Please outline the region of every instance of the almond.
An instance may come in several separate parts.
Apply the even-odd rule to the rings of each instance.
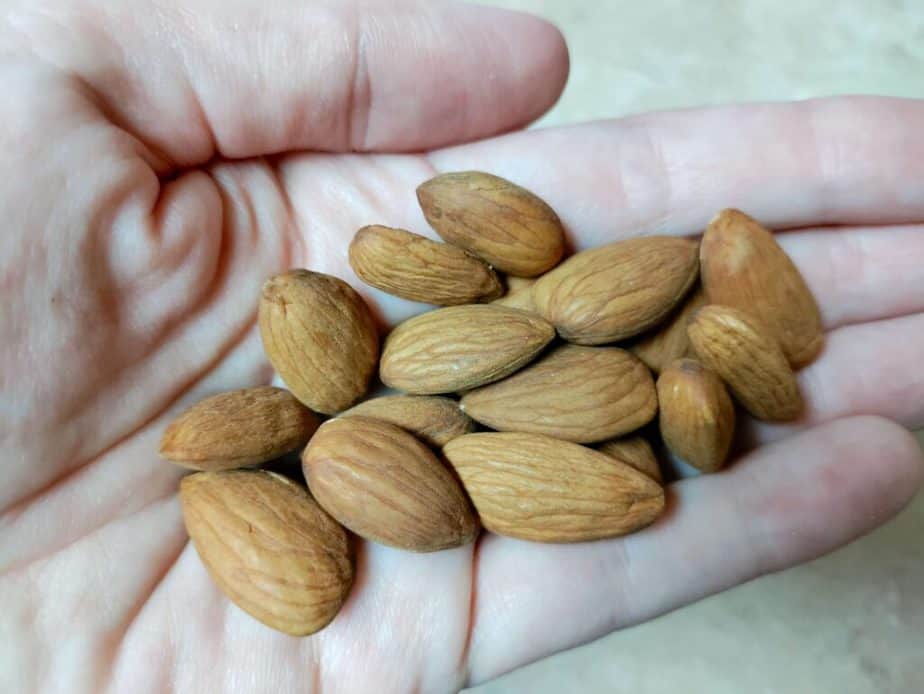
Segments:
[[[456,470],[477,509],[485,528],[498,534],[541,542],[577,542],[622,535],[635,531],[653,522],[663,510],[665,501],[662,488],[649,477],[615,458],[576,444],[537,434],[504,432],[468,434],[453,440],[444,449],[445,455]]]
[[[661,469],[651,445],[645,438],[639,435],[635,435],[611,440],[600,445],[597,450],[629,465],[659,483],[663,480]]]
[[[296,636],[307,635],[318,631],[332,621],[347,598],[354,576],[353,560],[346,532],[316,504],[304,488],[282,476],[258,469],[198,473],[184,478],[179,489],[186,528],[198,553],[214,582],[239,607],[271,628]]]
[[[723,379],[739,402],[756,418],[771,421],[788,421],[798,418],[803,409],[803,401],[796,378],[779,344],[763,326],[744,312],[729,307],[710,305],[699,310],[691,320],[688,330],[691,342],[701,362]]]
[[[185,467],[200,470],[217,470],[244,467],[262,464],[305,445],[318,426],[318,419],[289,392],[279,388],[266,386],[236,390],[208,397],[184,412],[168,426],[161,440],[160,453],[164,458]]]
[[[497,430],[539,433],[581,443],[600,441],[636,430],[653,419],[657,411],[657,400],[652,376],[644,364],[627,351],[613,347],[592,347],[565,344],[555,348],[538,361],[506,379],[466,393],[461,400],[462,409],[477,421]]]
[[[379,342],[376,327],[369,309],[360,296],[346,283],[335,277],[305,270],[295,270],[273,278],[264,284],[259,312],[259,323],[266,355],[282,379],[296,397],[316,412],[332,414],[342,411],[357,401],[366,391],[377,366]]]
[[[532,360],[554,337],[554,329],[542,319],[515,309],[492,305],[466,305],[435,310],[412,318],[396,327],[387,338],[381,359],[380,374],[382,380],[387,386],[415,394],[434,394],[466,390],[503,378]]]
[[[675,361],[662,371],[657,383],[657,389],[660,406],[659,423],[662,436],[669,449],[685,461],[703,472],[715,472],[725,464],[732,441],[735,422],[734,406],[724,384],[718,376],[694,359],[685,358]]]
[[[505,306],[535,313],[535,308],[532,298],[532,287],[535,282],[533,278],[519,278],[511,276],[506,278],[507,290],[503,296],[494,300],[492,304]]]
[[[452,439],[472,431],[475,425],[470,417],[463,413],[456,401],[446,397],[402,395],[376,397],[359,404],[341,414],[340,417],[360,415],[392,423],[413,434],[429,445],[437,448],[442,446]]]
[[[683,299],[696,281],[698,273],[697,243],[686,239],[661,236],[653,236],[626,240],[576,254],[537,281],[533,288],[533,300],[539,314],[554,325],[562,337],[570,342],[593,345],[622,340],[639,334],[662,322]]]
[[[453,305],[493,300],[502,294],[503,287],[496,273],[480,259],[455,246],[437,242],[404,230],[375,225],[362,228],[356,234],[349,248],[349,261],[356,274],[366,283],[388,293],[408,300],[440,305]]]
[[[745,311],[761,322],[780,345],[794,369],[812,362],[823,348],[824,336],[819,309],[801,274],[770,232],[753,219],[739,210],[727,209],[718,214],[709,225],[704,235],[701,248],[701,258],[703,282],[710,303],[724,305]]]
[[[533,277],[558,264],[564,252],[564,230],[556,213],[539,197],[507,180],[487,173],[470,171],[442,174],[418,186],[417,195],[421,209],[430,224],[444,240],[478,255],[499,270],[516,276]]]
[[[302,456],[303,470],[310,489],[320,505],[345,526],[362,537],[386,545],[419,552],[429,552],[471,543],[479,532],[479,526],[468,500],[455,478],[428,447],[404,430],[390,423],[362,416],[329,420],[320,427]]]
[[[657,373],[677,359],[693,355],[687,332],[687,326],[691,316],[707,302],[701,287],[697,287],[667,321],[654,331],[645,335],[627,348],[640,359],[653,371]]]

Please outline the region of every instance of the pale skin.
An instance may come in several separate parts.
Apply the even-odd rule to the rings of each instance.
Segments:
[[[757,577],[820,556],[885,522],[904,506],[922,483],[922,457],[910,430],[924,425],[924,228],[923,102],[862,98],[696,110],[493,136],[525,126],[555,102],[567,76],[567,53],[558,31],[536,19],[492,10],[437,4],[134,0],[123,2],[0,0],[0,220],[0,433],[4,482],[0,496],[0,691],[451,692]],[[801,375],[809,412],[795,427],[753,426],[748,448],[727,472],[672,484],[668,512],[656,525],[634,536],[589,544],[545,546],[485,535],[477,545],[423,556],[361,543],[355,589],[336,622],[315,637],[297,639],[274,633],[234,607],[214,588],[184,532],[176,490],[182,472],[156,459],[157,441],[170,417],[206,394],[271,381],[255,325],[255,298],[265,277],[298,265],[336,274],[358,284],[344,259],[351,234],[366,223],[381,223],[430,234],[413,197],[413,187],[440,170],[485,169],[533,189],[558,210],[577,249],[643,233],[695,234],[721,207],[738,206],[773,227],[799,229],[781,238],[819,300],[828,336],[824,355]],[[422,309],[366,291],[387,324]]]

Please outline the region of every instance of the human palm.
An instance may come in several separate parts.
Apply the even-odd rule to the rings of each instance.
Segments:
[[[924,153],[917,134],[924,104],[908,100],[850,99],[662,114],[560,129],[522,132],[450,148],[446,147],[523,126],[555,101],[567,73],[567,55],[558,33],[538,20],[491,10],[429,4],[251,3],[73,0],[64,3],[0,2],[0,67],[6,95],[0,104],[0,210],[6,231],[0,236],[0,430],[5,484],[0,489],[0,617],[3,691],[451,691],[755,577],[820,555],[887,520],[913,496],[922,478],[921,454],[907,430],[924,423],[924,374],[917,348],[924,338],[924,212]],[[272,632],[231,605],[211,583],[184,533],[176,493],[179,471],[155,458],[164,422],[201,396],[271,379],[255,326],[255,299],[264,278],[295,265],[353,278],[345,259],[349,237],[362,224],[379,222],[429,233],[411,191],[435,171],[490,170],[535,190],[558,210],[578,249],[642,233],[695,234],[721,207],[736,205],[775,227],[800,228],[782,238],[819,300],[829,336],[823,357],[801,375],[809,412],[797,426],[750,426],[741,459],[721,475],[683,480],[669,487],[669,510],[657,524],[629,538],[575,545],[539,545],[487,535],[475,546],[421,556],[362,542],[352,596],[333,624],[313,637],[297,639]],[[385,322],[395,322],[421,308],[369,291]]]

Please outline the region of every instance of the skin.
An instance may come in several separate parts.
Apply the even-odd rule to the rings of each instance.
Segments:
[[[752,579],[822,555],[887,521],[912,498],[922,479],[922,454],[907,429],[924,426],[924,375],[918,347],[924,340],[924,231],[922,101],[857,98],[686,111],[495,136],[526,124],[552,105],[565,81],[568,55],[558,31],[535,19],[510,13],[442,4],[168,1],[0,1],[0,72],[6,93],[0,104],[0,431],[4,480],[0,496],[0,690],[55,692],[269,691],[356,692],[453,691]],[[362,543],[355,589],[335,623],[313,638],[295,639],[274,633],[236,609],[213,586],[184,533],[175,489],[182,472],[156,459],[158,437],[174,414],[206,394],[270,381],[256,330],[255,299],[263,278],[293,266],[307,266],[355,281],[345,258],[350,235],[363,224],[379,222],[430,234],[412,196],[414,187],[435,172],[471,168],[493,171],[538,192],[559,212],[579,249],[645,232],[697,234],[717,210],[735,204],[772,227],[799,228],[782,239],[820,302],[829,341],[821,358],[800,376],[809,406],[805,420],[787,427],[752,426],[742,457],[721,475],[683,480],[669,487],[669,510],[657,524],[633,537],[579,545],[543,546],[488,535],[475,546],[422,556]],[[366,291],[387,324],[408,317],[420,307]]]

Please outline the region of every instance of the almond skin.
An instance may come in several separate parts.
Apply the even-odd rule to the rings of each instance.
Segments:
[[[506,278],[507,290],[505,294],[499,298],[495,299],[492,303],[496,305],[506,306],[512,308],[535,313],[535,306],[532,299],[532,287],[536,279],[528,278],[519,278],[510,276]]]
[[[475,420],[496,430],[539,433],[578,443],[596,442],[636,430],[653,419],[657,411],[657,400],[652,376],[644,364],[627,351],[613,347],[592,347],[566,344],[556,347],[541,359],[506,379],[466,393],[461,400],[462,409]]]
[[[718,214],[707,227],[701,246],[701,261],[703,282],[710,303],[724,305],[745,311],[758,320],[779,343],[792,366],[797,369],[813,361],[823,348],[824,338],[820,313],[815,299],[798,270],[771,233],[755,220],[739,210],[727,209]]]
[[[310,489],[320,505],[345,526],[362,537],[386,545],[418,552],[428,552],[460,546],[472,542],[479,532],[479,524],[459,483],[429,448],[406,431],[388,422],[360,416],[330,420],[321,426],[302,456],[303,470]]]
[[[536,357],[555,335],[553,327],[537,316],[506,307],[491,305],[466,305],[435,310],[412,318],[396,327],[387,338],[381,360],[380,379],[390,387],[414,394],[435,394],[467,390],[502,378],[517,370]]]
[[[687,325],[692,315],[700,308],[707,304],[702,287],[697,287],[667,321],[654,331],[645,335],[627,348],[640,359],[656,374],[675,360],[694,355],[687,332]]]
[[[485,528],[500,535],[541,542],[579,542],[627,534],[650,524],[662,513],[665,501],[663,489],[649,477],[617,459],[577,444],[537,434],[505,432],[471,434],[454,439],[443,449],[446,457],[456,470],[477,509]]]
[[[454,438],[473,431],[474,423],[470,417],[463,413],[456,401],[446,397],[402,395],[376,397],[359,404],[341,414],[340,418],[359,415],[381,420],[392,423],[411,433],[432,447],[439,448]]]
[[[662,236],[653,236],[626,240],[576,254],[538,280],[533,288],[532,296],[538,313],[555,326],[561,336],[570,342],[591,345],[613,342],[633,337],[661,323],[684,298],[697,279],[699,266],[696,243],[686,239]]]
[[[703,472],[716,472],[724,466],[731,446],[735,422],[734,406],[724,384],[717,374],[707,369],[697,360],[686,358],[675,361],[662,371],[657,383],[657,389],[660,406],[659,423],[662,436],[670,450],[685,461]]]
[[[300,636],[316,633],[332,621],[347,598],[354,576],[353,558],[345,530],[320,508],[303,487],[277,474],[258,469],[198,473],[184,478],[180,487],[180,497],[186,528],[198,553],[214,582],[239,607],[269,627],[291,635]]]
[[[564,253],[564,230],[556,213],[539,197],[512,182],[487,173],[470,171],[443,174],[427,181],[417,188],[417,197],[426,219],[443,239],[482,258],[498,270],[521,277],[533,277],[555,266]]]
[[[739,402],[756,418],[771,421],[790,421],[799,417],[804,407],[798,383],[789,364],[778,343],[764,327],[744,312],[729,307],[710,305],[699,310],[691,320],[688,331],[692,345],[703,365],[714,371],[723,379]]]
[[[638,470],[657,482],[662,484],[663,476],[657,458],[649,442],[642,436],[636,435],[610,440],[600,445],[597,450],[621,461]]]
[[[436,242],[422,236],[400,229],[374,225],[359,229],[349,248],[349,261],[356,274],[366,283],[390,294],[413,301],[439,305],[454,305],[493,300],[502,294],[503,287],[496,273],[482,260],[452,245]]]
[[[305,270],[294,270],[273,278],[264,284],[259,310],[259,324],[266,356],[287,386],[298,399],[316,412],[334,414],[351,406],[365,393],[377,366],[379,351],[378,334],[369,308],[352,287],[336,277]]]
[[[184,412],[167,427],[160,444],[160,456],[184,467],[199,470],[218,470],[244,467],[262,464],[304,446],[317,428],[319,423],[315,415],[306,408],[288,391],[269,386],[233,390],[206,398]]]

